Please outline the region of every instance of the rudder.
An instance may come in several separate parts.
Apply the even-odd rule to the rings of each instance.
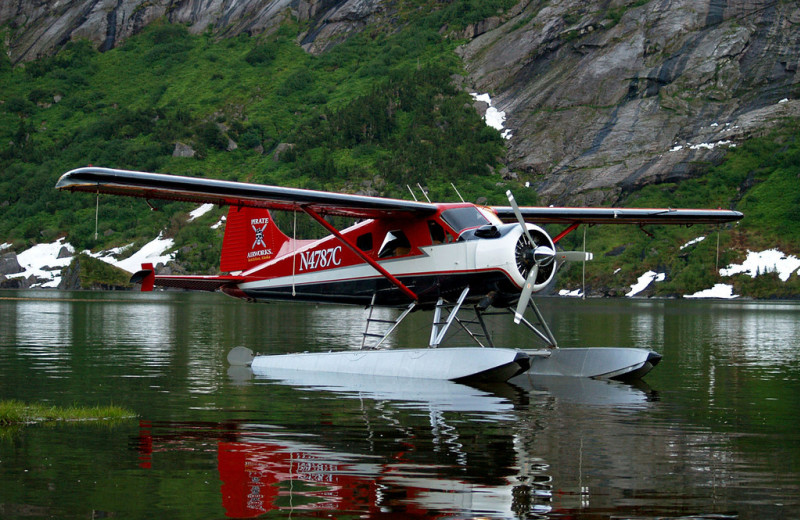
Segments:
[[[288,237],[278,229],[268,210],[263,208],[241,207],[231,206],[228,211],[220,263],[220,270],[224,272],[245,271],[275,257],[285,243],[289,241]]]

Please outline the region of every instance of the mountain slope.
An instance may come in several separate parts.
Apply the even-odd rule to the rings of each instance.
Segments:
[[[770,128],[785,119],[800,115],[797,69],[800,46],[800,8],[794,2],[673,0],[669,2],[641,1],[617,2],[531,2],[505,23],[469,42],[460,50],[476,89],[495,93],[497,106],[508,113],[507,125],[515,131],[508,150],[508,167],[536,176],[539,193],[548,202],[609,203],[646,184],[684,179],[702,173],[706,163],[718,163],[728,145],[739,143]]]
[[[187,206],[169,203],[154,213],[139,201],[102,198],[95,241],[95,198],[58,194],[51,188],[60,172],[89,163],[109,166],[405,197],[418,181],[440,200],[453,199],[452,181],[468,199],[502,204],[504,190],[512,187],[521,203],[600,204],[735,207],[749,214],[740,226],[721,232],[719,261],[709,239],[685,252],[678,248],[707,230],[658,230],[653,236],[610,227],[587,235],[589,247],[597,253],[592,290],[606,295],[632,284],[645,269],[668,271],[664,295],[699,290],[719,280],[718,264],[743,260],[749,248],[777,247],[796,254],[798,186],[798,111],[796,74],[800,10],[791,2],[700,1],[455,1],[451,2],[355,0],[199,1],[83,1],[73,2],[5,3],[0,9],[6,51],[0,67],[0,239],[17,249],[65,235],[78,248],[116,247],[151,239],[162,228],[176,240],[180,261],[189,270],[214,270],[218,232],[186,223]],[[495,107],[505,111],[511,139],[504,139],[479,118],[486,105],[471,98],[467,92],[490,92]],[[577,276],[572,268],[561,274],[561,285],[576,285]],[[769,288],[750,291],[768,296]]]

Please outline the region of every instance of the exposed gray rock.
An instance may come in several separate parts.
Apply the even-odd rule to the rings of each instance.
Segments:
[[[0,274],[0,289],[26,289],[30,288],[31,284],[30,279],[26,279],[21,277],[8,278]]]
[[[720,161],[725,148],[772,126],[785,116],[796,117],[797,67],[800,32],[798,7],[793,3],[735,0],[729,2],[674,0],[624,9],[625,2],[614,2],[614,7],[624,11],[616,24],[610,18],[608,4],[561,1],[527,4],[517,17],[477,37],[459,50],[467,65],[473,90],[491,93],[494,106],[506,112],[506,126],[514,131],[507,151],[508,166],[534,180],[543,202],[592,204],[614,202],[623,192],[651,182],[676,181],[696,174],[701,163]]]
[[[278,162],[280,159],[281,155],[287,151],[294,149],[295,144],[291,143],[279,143],[275,148],[273,154],[273,161]]]
[[[195,156],[195,150],[189,145],[180,142],[176,142],[172,155],[174,157],[179,157],[190,158]]]
[[[14,252],[11,252],[0,255],[0,275],[5,275],[19,273],[24,271],[25,269],[22,268],[18,262],[17,256]]]
[[[309,29],[299,36],[302,47],[311,54],[319,54],[345,40],[350,33],[361,30],[378,16],[383,9],[383,4],[388,3],[382,0],[312,0],[300,2],[298,9],[298,17],[302,20],[314,20]]]
[[[69,266],[65,267],[62,271],[61,281],[58,286],[58,290],[76,290],[81,289],[80,282],[80,261],[77,259],[71,262]]]
[[[303,35],[303,45],[311,52],[319,52],[342,39],[352,31],[363,28],[368,18],[381,8],[381,0],[109,0],[78,0],[70,2],[59,0],[38,0],[30,2],[0,2],[0,25],[7,25],[11,30],[7,40],[8,53],[13,64],[49,55],[69,41],[82,38],[90,40],[99,49],[103,51],[113,48],[155,20],[164,19],[170,22],[187,25],[191,33],[198,34],[210,29],[220,36],[233,36],[243,33],[254,35],[272,32],[290,15],[296,16],[301,22],[311,22],[312,29]]]

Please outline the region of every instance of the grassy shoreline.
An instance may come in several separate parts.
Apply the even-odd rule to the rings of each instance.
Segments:
[[[28,404],[14,400],[2,400],[0,404],[0,426],[6,426],[44,422],[61,421],[105,421],[127,419],[136,417],[135,413],[131,410],[115,406],[74,406],[64,407],[42,404]]]

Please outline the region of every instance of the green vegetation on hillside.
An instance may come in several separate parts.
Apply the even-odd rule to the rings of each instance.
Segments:
[[[440,10],[421,11],[410,1],[402,13],[407,26],[364,31],[317,58],[305,52],[295,43],[300,26],[287,23],[277,33],[261,38],[241,37],[219,40],[209,33],[193,37],[184,26],[157,22],[118,48],[101,54],[85,41],[71,42],[55,56],[11,69],[6,60],[0,71],[0,238],[34,243],[68,233],[68,240],[80,249],[125,245],[169,226],[172,214],[192,208],[184,204],[157,202],[158,212],[151,212],[141,200],[100,197],[99,242],[94,241],[95,196],[58,194],[53,187],[60,173],[86,164],[346,191],[369,189],[382,195],[407,196],[406,184],[424,183],[437,198],[454,199],[449,182],[455,182],[472,198],[494,194],[500,203],[503,194],[490,170],[504,151],[498,132],[485,126],[472,108],[469,95],[453,86],[451,76],[462,71],[453,50],[457,42],[439,35],[440,27],[461,28],[513,3],[506,0],[491,2],[455,2]],[[172,157],[178,143],[191,148],[193,157]],[[185,236],[179,247],[199,237]]]
[[[587,250],[595,252],[595,259],[587,267],[587,285],[626,287],[635,282],[637,277],[647,270],[668,273],[666,282],[656,284],[656,294],[664,296],[691,293],[712,287],[716,283],[733,283],[736,294],[758,297],[800,297],[800,278],[795,274],[786,282],[780,282],[775,275],[764,275],[754,278],[745,275],[729,278],[720,277],[718,269],[745,259],[747,249],[758,251],[776,247],[786,254],[800,254],[800,150],[800,121],[787,121],[785,125],[762,137],[754,138],[729,151],[725,161],[715,166],[709,166],[707,174],[699,178],[648,186],[628,196],[620,205],[630,207],[678,207],[732,208],[743,212],[746,216],[740,223],[717,228],[710,226],[677,227],[673,226],[646,226],[648,233],[633,230],[627,226],[601,226],[587,231]],[[562,280],[573,286],[579,286],[582,274],[576,267],[562,274]],[[583,233],[575,233],[559,244],[566,248],[582,248]],[[707,239],[682,249],[683,245],[702,236]]]
[[[131,287],[130,281],[130,273],[116,267],[98,259],[93,258],[86,254],[80,253],[75,256],[70,264],[65,270],[67,273],[72,272],[78,276],[80,289],[93,289],[126,288]]]

